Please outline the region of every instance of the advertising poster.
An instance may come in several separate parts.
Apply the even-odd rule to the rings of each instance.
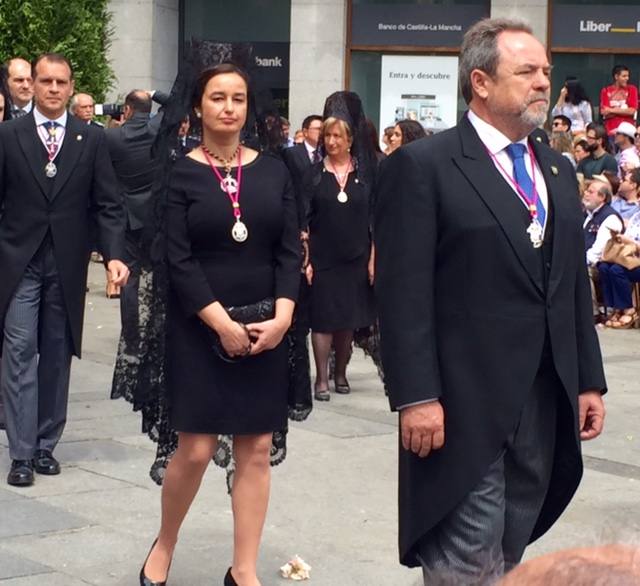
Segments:
[[[352,21],[352,45],[388,45],[447,47],[458,47],[461,43],[464,34],[472,24],[489,15],[489,1],[484,4],[475,3],[451,5],[430,3],[426,5],[422,3],[411,4],[395,2],[396,3],[379,3],[353,4]]]
[[[571,4],[554,4],[552,13],[551,26],[552,31],[551,44],[553,48],[594,48],[617,49],[636,49],[640,43],[640,6],[610,4],[589,6],[579,2]]]
[[[420,122],[425,129],[435,133],[453,126],[457,123],[458,77],[458,58],[450,56],[418,56],[382,55],[381,90],[379,127],[381,130],[404,119],[411,119]]]

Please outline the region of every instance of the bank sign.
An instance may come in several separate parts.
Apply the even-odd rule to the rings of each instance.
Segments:
[[[552,16],[552,35],[551,42],[552,48],[562,47],[573,48],[614,49],[640,49],[640,4],[636,6],[610,4],[598,6],[590,6],[577,3],[573,5],[554,5]]]
[[[490,15],[487,6],[475,4],[450,6],[444,5],[372,4],[354,4],[352,8],[352,33],[351,44],[357,46],[387,46],[391,45],[406,46],[455,47],[461,46],[463,35],[469,27],[477,21]]]

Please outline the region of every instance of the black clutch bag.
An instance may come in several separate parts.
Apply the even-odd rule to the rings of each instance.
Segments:
[[[225,309],[232,320],[243,325],[251,323],[257,323],[269,320],[275,318],[275,299],[270,297],[250,305],[225,307]],[[236,363],[249,356],[229,356],[223,346],[217,333],[202,321],[200,321],[206,332],[213,350],[219,358],[226,362]]]

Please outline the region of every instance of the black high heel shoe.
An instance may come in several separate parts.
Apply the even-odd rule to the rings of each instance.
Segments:
[[[140,571],[139,579],[140,581],[140,586],[167,586],[167,580],[160,582],[155,582],[146,577],[145,573],[145,569],[147,561],[157,542],[157,537],[153,543],[146,558]],[[167,577],[171,566],[171,562],[170,561],[167,571]]]
[[[231,567],[230,567],[227,572],[224,578],[224,585],[222,586],[239,586],[233,577],[231,571]]]

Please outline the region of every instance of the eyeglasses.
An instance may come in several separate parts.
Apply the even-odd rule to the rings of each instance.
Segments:
[[[554,121],[552,124],[553,127],[560,126],[562,125],[562,123],[558,121]]]

